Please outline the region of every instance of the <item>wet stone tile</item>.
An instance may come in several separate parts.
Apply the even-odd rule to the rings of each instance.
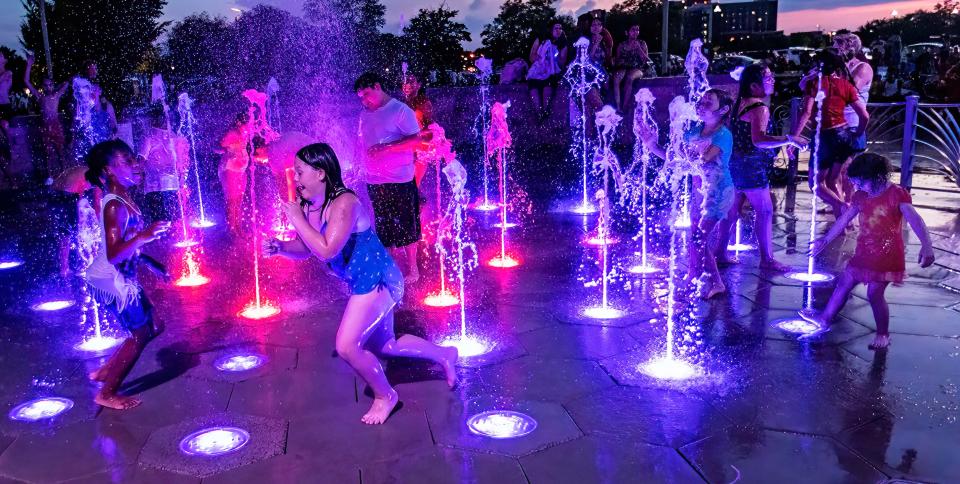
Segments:
[[[438,448],[392,461],[364,466],[359,470],[363,482],[375,483],[444,484],[455,482],[464,483],[477,483],[494,482],[508,484],[522,484],[527,483],[524,473],[515,459],[496,455],[445,448]]]
[[[334,372],[327,370],[308,370],[304,369],[279,373],[252,380],[236,383],[230,398],[228,409],[233,412],[291,419],[304,417],[328,407],[356,403],[358,389],[356,379],[353,374]]]
[[[914,284],[907,282],[901,286],[889,285],[884,294],[887,303],[894,304],[912,305],[945,308],[960,303],[960,294],[955,293],[939,287]],[[867,299],[865,286],[860,285],[853,290],[853,295],[865,300]]]
[[[828,437],[799,434],[761,429],[740,428],[716,434],[681,448],[681,453],[694,464],[709,482],[766,482],[789,483],[828,482],[878,482],[887,477],[838,442]]]
[[[616,482],[634,482],[642,476],[642,482],[657,483],[702,483],[703,481],[684,459],[672,448],[621,439],[589,435],[522,458],[520,462],[531,483],[578,484]]]
[[[142,400],[142,404],[132,409],[122,411],[109,409],[105,409],[98,415],[98,420],[137,425],[153,428],[177,422],[181,420],[226,410],[232,389],[232,384],[189,378],[176,378],[169,381],[133,380],[121,385],[121,393],[133,395]]]
[[[622,328],[563,325],[533,331],[519,335],[518,338],[530,354],[544,356],[580,359],[600,359],[630,350],[639,344]]]
[[[611,386],[615,384],[596,362],[590,361],[532,356],[523,357],[481,369],[477,375],[488,385],[497,385],[496,395],[520,399],[528,399],[564,402],[581,395]]]

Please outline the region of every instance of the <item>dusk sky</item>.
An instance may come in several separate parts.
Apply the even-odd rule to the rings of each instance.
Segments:
[[[889,16],[894,9],[903,14],[923,8],[931,9],[937,0],[878,1],[874,0],[780,0],[778,27],[787,32],[815,30],[819,27],[829,31],[844,28],[855,28],[869,20]],[[248,8],[261,3],[274,5],[298,14],[303,0],[169,0],[164,13],[167,19],[177,20],[195,12],[206,11],[212,14],[230,17],[237,15],[231,8]],[[481,28],[497,14],[501,0],[445,0],[447,6],[460,12],[459,19],[467,25],[474,39],[467,47],[472,48],[479,47]],[[403,18],[409,19],[421,8],[435,8],[444,0],[382,0],[387,9],[385,31],[398,31]],[[6,7],[0,12],[0,44],[18,48],[19,25],[23,10],[18,0],[2,0]],[[560,12],[573,14],[596,8],[609,8],[618,0],[560,0],[559,5]]]

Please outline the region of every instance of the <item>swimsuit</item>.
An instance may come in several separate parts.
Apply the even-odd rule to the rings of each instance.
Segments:
[[[757,102],[743,108],[732,122],[730,128],[733,135],[733,150],[730,163],[730,171],[733,182],[737,190],[743,190],[765,188],[769,186],[767,172],[772,164],[775,154],[773,150],[756,147],[753,143],[750,122],[741,120],[741,117],[750,111],[765,104],[761,102]],[[774,120],[770,119],[766,128],[768,134],[771,130]]]

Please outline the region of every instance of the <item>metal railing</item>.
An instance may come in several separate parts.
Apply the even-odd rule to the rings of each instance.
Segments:
[[[867,129],[867,150],[885,155],[900,168],[900,186],[911,189],[914,171],[920,170],[943,174],[960,188],[960,104],[921,103],[918,96],[907,96],[905,102],[881,103],[868,103],[867,107],[871,117]],[[800,100],[796,98],[791,101],[791,121],[795,120],[799,112]],[[792,157],[789,167],[791,178],[796,174],[798,158]]]

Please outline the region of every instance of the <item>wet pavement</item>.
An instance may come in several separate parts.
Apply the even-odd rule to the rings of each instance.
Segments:
[[[582,309],[599,302],[597,250],[581,244],[594,221],[539,208],[508,234],[523,265],[506,271],[482,265],[496,251],[498,233],[484,216],[476,216],[470,231],[479,249],[481,266],[467,276],[467,331],[497,345],[489,354],[461,361],[459,387],[448,391],[438,368],[416,360],[390,359],[385,368],[404,405],[384,426],[370,427],[358,421],[372,400],[363,382],[333,352],[334,336],[346,296],[319,262],[265,261],[263,295],[284,309],[277,318],[251,322],[235,316],[253,294],[249,250],[214,228],[204,241],[203,270],[214,282],[194,289],[163,286],[145,274],[142,279],[167,326],[126,380],[125,391],[142,397],[142,406],[125,412],[99,409],[90,402],[96,389],[83,377],[102,360],[71,349],[82,335],[77,308],[43,314],[31,311],[28,305],[63,289],[42,278],[28,285],[8,271],[0,276],[13,290],[3,298],[0,405],[4,412],[33,397],[58,396],[73,399],[74,407],[56,417],[34,423],[0,420],[0,482],[327,483],[562,483],[625,482],[872,483],[897,480],[960,482],[960,294],[947,289],[960,275],[960,247],[956,195],[915,190],[915,201],[934,234],[939,264],[924,270],[915,265],[916,238],[908,236],[908,282],[888,289],[893,345],[886,351],[868,351],[875,327],[863,290],[854,293],[831,333],[807,343],[773,326],[774,321],[792,316],[809,298],[819,308],[830,294],[830,284],[812,288],[758,269],[754,253],[740,253],[740,263],[723,270],[730,292],[712,301],[690,303],[693,318],[676,334],[703,373],[683,383],[658,380],[640,371],[640,365],[663,354],[666,330],[663,279],[634,277],[620,270],[610,287],[611,305],[627,312],[622,319],[596,321],[582,316]],[[436,256],[424,260],[424,280],[410,288],[396,321],[398,333],[414,333],[437,341],[460,331],[459,311],[426,308],[418,300],[436,288]],[[802,267],[801,249],[808,239],[809,197],[805,191],[787,196],[779,189],[776,243],[780,259]],[[215,457],[188,456],[179,451],[180,439],[210,424],[243,428],[251,440],[236,452]],[[523,438],[495,439],[472,434],[465,423],[470,416],[489,410],[515,410],[536,419],[537,427]],[[234,374],[216,370],[217,361],[246,351],[267,357],[262,367]],[[854,248],[852,235],[832,246],[819,265],[836,272]],[[611,262],[627,267],[635,259],[633,243],[611,246]],[[663,265],[665,236],[655,237],[656,259]],[[169,247],[157,253],[174,262],[182,252]],[[633,225],[618,228],[627,242]]]

